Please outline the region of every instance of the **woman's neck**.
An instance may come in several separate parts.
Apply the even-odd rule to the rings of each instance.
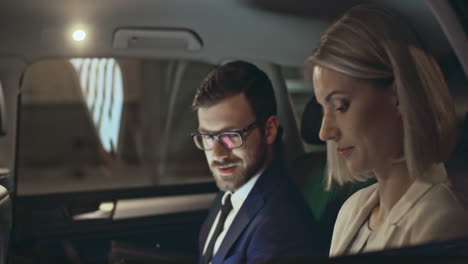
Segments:
[[[409,175],[408,169],[406,163],[402,162],[397,164],[392,164],[390,168],[387,168],[380,171],[373,171],[379,183],[379,188],[378,192],[379,196],[379,205],[372,211],[370,227],[378,228],[394,206],[407,191],[413,182]]]

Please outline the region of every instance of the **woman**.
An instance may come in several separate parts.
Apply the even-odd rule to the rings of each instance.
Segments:
[[[436,61],[424,51],[414,34],[403,21],[386,10],[371,6],[358,6],[351,9],[325,32],[313,54],[307,61],[311,65],[313,82],[316,98],[323,108],[323,119],[319,137],[327,143],[327,184],[362,181],[375,176],[377,183],[359,191],[349,198],[341,208],[335,226],[329,255],[351,254],[388,248],[394,248],[450,239],[468,235],[468,215],[449,187],[449,180],[442,163],[448,158],[456,143],[457,122],[449,91]]]

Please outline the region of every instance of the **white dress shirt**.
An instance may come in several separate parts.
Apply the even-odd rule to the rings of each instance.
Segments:
[[[242,186],[234,193],[228,191],[224,195],[222,199],[223,204],[228,194],[231,194],[232,209],[226,218],[223,229],[218,237],[214,246],[213,253],[213,257],[216,254],[225,236],[235,217],[242,206],[259,177],[263,173],[264,167],[248,181]],[[215,228],[218,222],[220,215],[219,211],[211,228],[204,247],[203,254],[205,254],[205,252],[213,234]]]

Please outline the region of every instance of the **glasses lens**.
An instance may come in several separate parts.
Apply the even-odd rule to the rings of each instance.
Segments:
[[[204,150],[208,150],[213,148],[213,140],[212,136],[208,135],[196,135],[193,137],[194,139],[195,144],[199,149]]]
[[[219,139],[224,143],[224,145],[230,149],[236,148],[241,146],[242,144],[242,138],[240,134],[236,132],[226,132],[219,135]]]

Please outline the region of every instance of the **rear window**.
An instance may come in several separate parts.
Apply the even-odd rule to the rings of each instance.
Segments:
[[[76,58],[67,60],[47,60],[31,65],[25,73],[22,86],[22,95],[20,105],[18,174],[18,195],[26,195],[154,186],[186,184],[213,181],[203,153],[193,145],[190,133],[197,128],[196,112],[191,110],[191,102],[197,87],[214,65],[202,62],[175,60],[163,60],[155,61],[132,59],[94,58]]]

